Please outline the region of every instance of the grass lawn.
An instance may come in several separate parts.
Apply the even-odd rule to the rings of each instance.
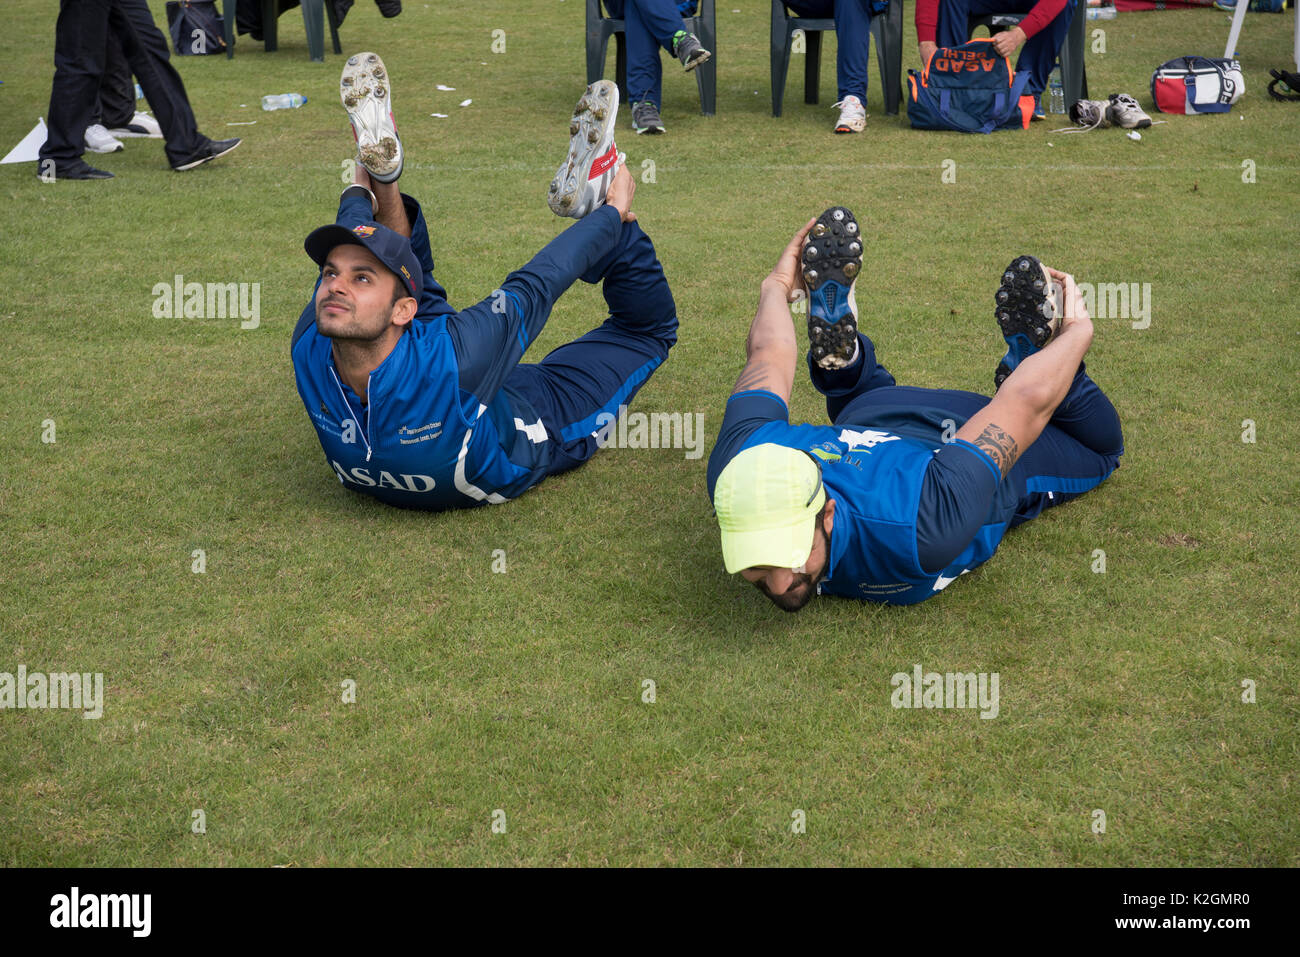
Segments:
[[[118,175],[114,181],[39,183],[31,164],[0,167],[3,198],[0,393],[0,672],[103,672],[103,718],[62,710],[0,710],[0,865],[1299,865],[1300,577],[1296,564],[1300,379],[1296,224],[1300,214],[1300,106],[1267,98],[1267,69],[1289,64],[1292,16],[1248,15],[1240,47],[1248,91],[1228,116],[1172,117],[1132,143],[1117,129],[1062,135],[1058,118],[987,137],[917,132],[884,112],[874,65],[864,135],[833,137],[834,47],[828,43],[820,106],[803,105],[796,56],[782,118],[770,116],[767,2],[721,0],[717,116],[701,117],[694,82],[665,56],[664,137],[619,136],[640,182],[635,207],[658,248],[681,313],[680,341],[632,409],[704,414],[706,451],[613,449],[505,506],[434,515],[393,509],[344,491],[326,462],[294,387],[287,340],[315,278],[302,237],[331,218],[352,141],[336,92],[341,56],[310,64],[297,12],[283,18],[278,53],[242,38],[236,57],[174,58],[206,134],[246,138],[232,156],[186,175],[169,171],[159,141],[129,140],[124,154],[88,158]],[[1032,252],[1088,282],[1150,284],[1150,327],[1101,317],[1088,367],[1121,412],[1128,445],[1122,468],[1098,490],[1010,534],[994,560],[920,607],[894,608],[823,598],[790,617],[723,570],[704,466],[738,369],[759,282],[795,228],[833,202],[853,208],[870,247],[857,293],[864,327],[901,384],[989,391],[1002,344],[991,315],[998,274],[1018,252]],[[360,1],[341,30],[346,51],[379,50],[389,66],[407,159],[403,187],[425,203],[439,277],[457,306],[479,300],[563,227],[544,204],[584,75],[581,2],[488,0],[468,5],[410,0],[396,21]],[[1093,96],[1128,91],[1149,109],[1151,69],[1182,53],[1221,53],[1229,15],[1203,10],[1120,14],[1086,62]],[[48,111],[56,3],[9,0],[0,47],[0,150],[8,150]],[[924,670],[1000,674],[1000,714],[891,708],[892,674]],[[260,320],[155,318],[153,286],[184,281],[260,284]],[[560,301],[531,358],[601,321],[599,290],[580,285]],[[791,416],[821,423],[826,412],[801,371]],[[310,99],[301,110],[261,113],[259,96],[296,90]],[[905,66],[918,65],[911,10],[906,13]]]

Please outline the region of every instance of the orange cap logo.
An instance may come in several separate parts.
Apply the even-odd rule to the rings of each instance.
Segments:
[[[364,238],[371,236],[374,232],[374,226],[357,225],[353,230],[354,234]]]

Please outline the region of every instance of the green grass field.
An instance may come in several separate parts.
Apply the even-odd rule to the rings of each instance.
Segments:
[[[866,133],[835,138],[833,42],[818,107],[803,105],[796,56],[782,119],[770,116],[767,2],[721,0],[717,116],[700,117],[694,82],[665,57],[664,137],[619,136],[639,183],[635,207],[657,245],[680,309],[680,342],[632,409],[704,414],[705,459],[676,450],[611,449],[503,507],[439,514],[406,513],[345,492],[326,463],[294,387],[287,338],[315,278],[302,237],[332,217],[352,139],[336,96],[341,57],[310,64],[298,13],[285,15],[277,54],[243,38],[236,57],[177,58],[203,131],[246,140],[232,156],[186,175],[168,170],[160,141],[128,140],[126,153],[90,158],[118,175],[107,183],[38,183],[32,164],[0,167],[5,202],[0,495],[0,672],[103,672],[103,719],[64,710],[0,710],[0,863],[7,865],[1299,865],[1300,573],[1296,571],[1300,321],[1296,319],[1300,108],[1265,96],[1266,69],[1289,63],[1292,16],[1249,15],[1240,46],[1249,91],[1229,116],[1172,117],[1133,143],[1117,129],[1062,135],[1057,120],[987,137],[917,132],[884,112],[874,63]],[[1123,467],[1097,491],[1010,534],[994,560],[921,607],[891,608],[824,598],[791,617],[724,572],[704,472],[763,276],[795,228],[833,202],[852,206],[870,243],[857,299],[881,359],[903,384],[988,391],[1001,348],[991,298],[1004,264],[1024,250],[1093,283],[1150,283],[1150,328],[1101,317],[1088,367],[1119,408],[1127,435]],[[582,4],[573,0],[408,3],[394,22],[360,1],[341,31],[346,51],[379,50],[395,79],[395,105],[409,157],[402,185],[425,203],[439,276],[457,306],[479,300],[563,227],[544,202],[583,80]],[[1127,90],[1150,110],[1149,72],[1178,54],[1222,52],[1229,15],[1198,11],[1120,14],[1086,64],[1093,96]],[[10,0],[0,49],[0,149],[8,150],[48,111],[56,4]],[[892,709],[890,677],[913,669],[1000,674],[1000,712]],[[261,321],[155,318],[153,286],[185,281],[260,283]],[[601,321],[599,291],[582,285],[561,300],[531,358]],[[791,415],[820,423],[826,413],[801,371]],[[260,112],[259,96],[295,90],[310,98],[298,111]],[[909,9],[904,66],[918,65]]]

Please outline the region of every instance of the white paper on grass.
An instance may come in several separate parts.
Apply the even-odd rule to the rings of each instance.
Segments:
[[[437,112],[429,114],[431,117],[442,118],[448,118],[448,114],[436,113]]]
[[[437,84],[436,89],[440,91],[455,91],[455,88],[446,85],[439,83],[441,84]]]
[[[460,107],[467,107],[472,103],[472,99],[466,99],[459,104]]]
[[[32,131],[23,138],[4,158],[0,160],[0,164],[6,164],[26,162],[36,162],[39,158],[39,151],[47,138],[47,129],[42,116]]]

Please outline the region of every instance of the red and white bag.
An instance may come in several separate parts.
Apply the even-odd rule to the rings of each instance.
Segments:
[[[1211,58],[1191,55],[1170,60],[1156,69],[1151,78],[1151,92],[1157,111],[1182,114],[1228,112],[1244,91],[1244,80],[1239,62],[1235,59]]]

